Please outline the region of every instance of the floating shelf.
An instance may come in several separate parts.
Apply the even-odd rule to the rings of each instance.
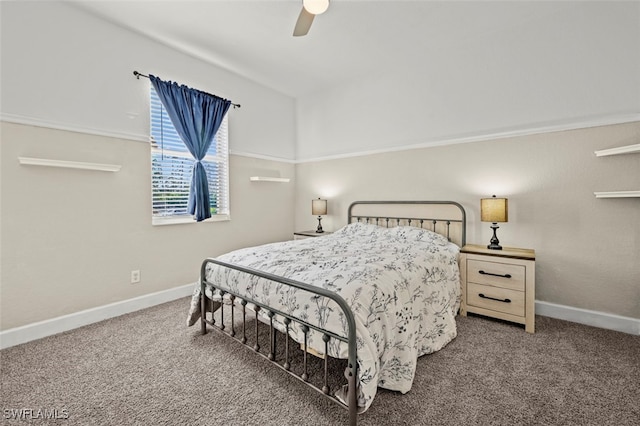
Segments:
[[[275,182],[288,183],[290,180],[290,178],[267,177],[253,176],[252,176],[251,178],[250,176],[250,181],[256,181],[271,182]]]
[[[595,198],[635,198],[640,197],[640,191],[611,191],[607,192],[594,192]]]
[[[36,166],[54,167],[65,168],[110,172],[117,172],[121,169],[121,165],[104,164],[83,162],[68,161],[25,157],[18,157],[20,164]]]
[[[631,145],[623,146],[604,150],[594,151],[595,155],[599,157],[606,156],[625,154],[636,153],[640,153],[640,144],[633,144]],[[596,198],[640,198],[640,191],[609,191],[607,192],[593,192]]]
[[[618,155],[623,154],[636,153],[640,153],[640,144],[631,145],[614,148],[604,150],[594,151],[595,155],[599,157],[604,156]]]

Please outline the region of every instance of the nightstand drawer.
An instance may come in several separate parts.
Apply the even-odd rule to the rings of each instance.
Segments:
[[[525,266],[519,265],[496,262],[475,260],[468,260],[467,265],[467,278],[470,283],[485,284],[523,292],[525,288]]]
[[[468,283],[467,288],[467,304],[473,306],[523,317],[525,316],[525,293],[522,291],[518,291],[497,287],[472,283]]]

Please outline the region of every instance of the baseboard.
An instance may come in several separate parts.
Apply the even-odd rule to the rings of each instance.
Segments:
[[[583,309],[541,301],[535,301],[536,315],[544,316],[568,321],[596,327],[618,331],[634,335],[640,335],[640,319],[625,317],[607,313]]]
[[[23,326],[10,329],[0,332],[0,349],[6,348],[67,331],[104,320],[171,301],[191,295],[194,288],[194,283],[182,286],[98,307]]]

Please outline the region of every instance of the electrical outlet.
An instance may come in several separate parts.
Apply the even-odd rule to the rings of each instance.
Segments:
[[[131,282],[132,284],[139,283],[141,279],[141,277],[140,270],[135,270],[131,271]]]

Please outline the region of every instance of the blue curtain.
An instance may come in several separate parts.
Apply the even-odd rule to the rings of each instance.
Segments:
[[[195,160],[189,194],[188,210],[198,222],[211,217],[209,188],[205,169],[201,162],[208,150],[214,137],[220,126],[231,104],[228,100],[172,82],[166,82],[150,74],[150,79],[176,130]]]

